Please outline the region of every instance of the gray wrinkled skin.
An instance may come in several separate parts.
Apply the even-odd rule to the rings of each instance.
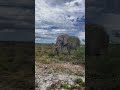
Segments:
[[[70,36],[66,34],[62,34],[64,35],[60,35],[57,37],[56,44],[58,52],[63,52],[63,49],[66,48],[67,48],[68,53],[70,54],[70,51],[73,49],[75,49],[80,46],[80,42],[79,38],[74,36]]]

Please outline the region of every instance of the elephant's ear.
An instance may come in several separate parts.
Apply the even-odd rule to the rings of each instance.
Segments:
[[[64,39],[64,44],[67,44],[68,42],[69,36],[65,36]]]

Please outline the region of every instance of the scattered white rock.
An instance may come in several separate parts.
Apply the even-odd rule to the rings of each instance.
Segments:
[[[56,83],[60,81],[65,82],[66,82],[71,85],[75,84],[74,83],[74,80],[78,78],[81,78],[85,83],[85,77],[77,76],[78,75],[73,75],[62,73],[48,73],[49,70],[46,70],[49,69],[48,66],[45,66],[45,69],[44,67],[43,69],[39,67],[36,65],[35,68],[35,78],[36,86],[36,90],[46,90],[47,88],[47,87],[51,86],[51,85]],[[60,90],[64,90],[66,89],[62,89]],[[47,67],[47,69],[46,68]]]

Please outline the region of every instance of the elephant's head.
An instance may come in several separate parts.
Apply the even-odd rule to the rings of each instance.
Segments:
[[[63,35],[59,35],[57,38],[56,45],[58,46],[58,50],[61,51],[62,51],[65,45],[67,45],[68,41],[68,38],[69,36],[65,34]]]
[[[64,39],[63,37],[63,44],[65,47],[68,43],[69,36],[65,34],[64,36],[63,34]]]

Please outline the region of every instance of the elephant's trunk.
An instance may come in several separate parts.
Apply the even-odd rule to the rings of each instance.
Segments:
[[[59,54],[58,47],[58,45],[54,45],[55,53],[56,51],[57,55]]]

